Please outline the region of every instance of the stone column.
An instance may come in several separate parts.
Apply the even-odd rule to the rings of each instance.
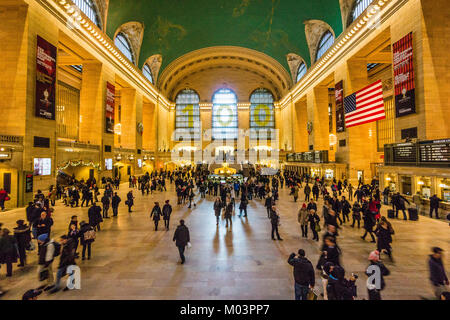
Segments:
[[[309,138],[309,145],[313,145],[314,150],[320,151],[321,150],[329,150],[329,130],[328,107],[328,88],[325,86],[317,86],[311,91],[307,93],[307,107],[308,121],[311,121],[313,125],[313,130]]]

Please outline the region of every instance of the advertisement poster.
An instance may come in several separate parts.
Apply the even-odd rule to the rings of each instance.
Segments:
[[[345,119],[344,102],[343,81],[339,81],[335,86],[335,90],[336,112],[336,132],[344,132],[345,130]]]
[[[106,106],[105,110],[106,126],[106,133],[114,133],[114,121],[115,99],[115,86],[107,82],[106,91]]]
[[[56,79],[56,71],[57,67],[56,64],[57,48],[42,38],[37,36],[36,76],[36,95],[35,116],[51,120],[55,120],[55,101]]]
[[[46,176],[51,175],[51,158],[34,158],[34,170],[33,174],[36,176]]]
[[[415,88],[414,77],[412,32],[408,34],[408,35],[397,42],[393,44],[393,61],[394,77],[395,97],[396,117],[400,117],[411,114],[416,113],[415,100]]]

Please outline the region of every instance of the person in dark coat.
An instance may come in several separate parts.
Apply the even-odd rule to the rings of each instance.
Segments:
[[[318,231],[316,230],[320,229],[320,224],[319,226],[320,219],[315,210],[309,210],[310,213],[308,217],[308,221],[312,232],[313,234],[313,240],[318,241],[319,241]]]
[[[78,228],[78,226],[74,224],[70,224],[70,229],[67,236],[72,240],[72,244],[74,248],[76,258],[77,256],[78,258],[77,250],[79,242],[79,240],[80,234],[79,236],[80,231]]]
[[[54,293],[58,292],[61,288],[61,280],[63,276],[67,274],[67,268],[72,265],[75,265],[75,250],[73,241],[68,235],[63,235],[60,239],[61,248],[60,259],[56,276],[56,280],[53,288],[49,293]],[[64,291],[68,289],[65,287]]]
[[[17,226],[14,230],[14,235],[17,244],[20,263],[17,267],[21,267],[25,266],[26,262],[26,250],[29,246],[31,241],[31,235],[30,228],[26,223],[25,225],[24,220],[19,220],[16,222]]]
[[[435,211],[436,219],[439,219],[438,208],[439,210],[439,203],[443,200],[439,198],[438,198],[436,194],[431,197],[430,198],[430,216],[432,219],[433,215],[433,211]]]
[[[353,300],[356,296],[356,287],[355,285],[356,279],[354,275],[349,279],[345,279],[345,270],[340,266],[334,266],[332,271],[329,275],[327,283],[327,292],[328,300]]]
[[[336,266],[340,266],[340,257],[341,251],[339,247],[336,242],[336,238],[331,236],[325,236],[324,240],[324,244],[323,244],[321,249],[322,253],[322,257],[323,263],[322,265],[328,262],[332,263]]]
[[[42,234],[48,234],[48,235],[50,238],[51,228],[53,224],[53,219],[49,217],[48,218],[47,212],[43,211],[42,210],[41,215],[37,222],[37,236],[41,235]]]
[[[399,192],[398,192],[392,196],[392,202],[395,209],[395,217],[398,218],[398,214],[400,210],[402,211],[404,218],[404,220],[407,220],[407,216],[405,210],[406,210],[405,203],[405,202],[409,204],[410,204],[408,200],[405,197],[401,196]]]
[[[174,234],[173,241],[175,241],[175,245],[177,246],[181,260],[181,264],[184,264],[186,259],[185,258],[184,251],[185,253],[185,248],[188,244],[190,241],[190,237],[189,230],[185,225],[185,224],[184,220],[180,220],[180,224],[177,228]]]
[[[270,221],[271,219],[272,230],[271,234],[272,238],[272,240],[275,240],[275,233],[279,241],[283,241],[279,234],[278,228],[280,221],[280,217],[277,212],[275,206],[273,206],[271,212]]]
[[[92,239],[86,239],[85,235],[88,231],[90,232],[94,231],[95,228],[83,221],[80,224],[80,230],[79,232],[80,242],[83,247],[82,250],[82,260],[85,260],[86,248],[88,252],[88,260],[90,260],[91,256],[91,249],[92,243],[96,240]]]
[[[0,264],[6,264],[6,269],[7,271],[6,276],[11,278],[13,269],[12,264],[17,262],[18,257],[19,257],[16,238],[10,234],[10,230],[3,228],[0,235]]]
[[[113,212],[113,217],[117,217],[118,213],[118,208],[121,201],[121,199],[117,194],[117,192],[115,192],[113,197],[112,198],[111,204]]]
[[[107,196],[106,191],[105,193],[101,199],[101,200],[103,207],[103,218],[109,218],[108,216],[108,212],[110,205],[110,198],[111,197]]]
[[[372,240],[371,242],[375,243],[376,242],[375,239],[373,232],[373,228],[375,225],[375,218],[373,214],[368,210],[365,210],[363,214],[364,227],[365,231],[364,235],[361,237],[364,241],[368,233],[371,236]]]
[[[380,253],[380,254],[385,251],[390,259],[392,263],[393,261],[391,244],[392,242],[392,234],[391,230],[388,225],[385,221],[381,221],[378,225],[376,229],[375,233],[377,237],[377,249]]]
[[[270,194],[266,197],[265,201],[265,205],[268,217],[270,220],[271,213],[271,209],[274,204],[273,198],[271,194]]]
[[[158,202],[155,202],[152,210],[150,216],[150,218],[154,218],[153,219],[155,227],[155,231],[157,231],[158,227],[159,220],[161,219],[162,212]]]
[[[314,269],[311,263],[305,256],[305,251],[302,249],[298,249],[298,255],[292,252],[288,259],[288,263],[294,267],[293,271],[295,283],[294,290],[295,288],[295,300],[307,300],[307,296],[309,289],[313,289],[315,285],[315,274]]]
[[[171,215],[172,211],[172,207],[169,203],[169,200],[166,200],[164,205],[162,209],[162,211],[165,227],[167,231],[169,230],[170,220]]]
[[[446,274],[442,259],[443,255],[443,248],[435,247],[431,249],[433,253],[429,257],[428,263],[430,274],[430,279],[436,298],[440,299],[443,292],[450,291],[445,287],[449,285],[449,280]]]
[[[355,201],[352,208],[352,223],[351,227],[354,228],[355,224],[356,222],[359,230],[360,227],[361,213],[361,208],[360,204],[356,201]]]
[[[233,203],[231,201],[226,205],[225,210],[224,216],[226,223],[226,228],[228,228],[229,223],[231,228],[232,226],[232,219],[233,207]]]
[[[128,212],[131,213],[132,211],[131,209],[134,204],[134,197],[131,189],[127,194],[127,197],[126,204],[128,207]]]
[[[217,197],[215,201],[213,206],[216,218],[216,225],[219,225],[219,220],[222,208],[222,203],[220,197]]]
[[[34,220],[32,219],[34,218],[33,213],[34,207],[35,207],[33,202],[29,202],[28,206],[26,208],[26,218],[29,224],[31,225]]]
[[[77,215],[73,215],[71,218],[70,223],[69,221],[68,231],[72,230],[72,227],[70,226],[74,225],[76,230],[78,230],[79,229],[78,224],[78,217]]]
[[[91,226],[98,231],[100,231],[100,223],[103,222],[103,217],[102,219],[101,211],[102,209],[95,203],[89,208],[88,212],[89,224]]]
[[[240,212],[239,217],[243,216],[242,215],[242,213],[244,213],[244,217],[247,217],[247,211],[248,201],[247,197],[245,193],[242,193],[242,194],[239,207]]]
[[[343,217],[343,221],[345,224],[346,220],[350,223],[349,214],[351,210],[351,204],[346,200],[345,196],[342,196],[341,205]]]

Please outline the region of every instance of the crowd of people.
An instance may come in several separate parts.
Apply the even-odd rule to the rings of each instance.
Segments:
[[[394,230],[389,219],[381,215],[382,197],[384,205],[393,204],[392,217],[398,217],[398,212],[402,211],[406,219],[405,204],[410,202],[398,193],[380,192],[376,178],[367,186],[360,181],[356,188],[346,181],[327,181],[323,178],[313,177],[295,172],[287,171],[274,176],[264,176],[253,170],[245,179],[233,179],[224,183],[210,179],[208,170],[184,170],[152,172],[138,177],[130,176],[125,204],[131,214],[135,198],[133,192],[135,188],[144,195],[167,191],[166,181],[174,185],[178,206],[197,207],[196,198],[211,200],[217,228],[222,218],[228,231],[232,233],[233,219],[237,216],[246,219],[254,213],[247,210],[250,201],[260,201],[266,209],[268,222],[271,226],[271,240],[283,241],[279,229],[281,218],[277,205],[280,188],[289,188],[293,201],[297,202],[304,197],[297,215],[301,237],[307,240],[310,230],[313,241],[321,241],[320,256],[315,267],[321,278],[323,287],[323,298],[329,300],[352,300],[357,298],[356,273],[347,278],[341,261],[342,251],[337,242],[345,226],[356,228],[363,228],[362,240],[369,236],[374,246],[368,258],[368,266],[376,266],[381,272],[381,286],[367,285],[368,299],[380,301],[385,279],[391,273],[382,261],[381,255],[385,254],[393,264],[392,246]],[[119,205],[122,201],[117,192],[121,184],[117,179],[102,179],[101,191],[94,178],[83,181],[72,180],[70,185],[63,187],[59,185],[55,188],[51,186],[46,196],[39,190],[26,209],[26,220],[18,220],[12,234],[7,228],[0,227],[0,263],[5,264],[7,277],[13,274],[13,264],[19,261],[18,268],[27,264],[27,254],[38,253],[38,279],[41,285],[37,288],[27,292],[26,296],[35,299],[42,290],[54,293],[64,289],[61,280],[67,273],[68,266],[75,265],[80,256],[77,249],[81,246],[81,260],[91,260],[93,243],[104,219],[117,218]],[[306,257],[305,250],[300,249],[297,254],[291,253],[287,262],[294,267],[295,298],[301,300],[315,298],[315,273],[313,265]],[[88,207],[88,221],[78,222],[78,215],[73,215],[70,219],[67,232],[56,239],[52,238],[53,212],[58,199],[67,207]],[[442,261],[443,249],[435,247],[429,258],[430,278],[437,298],[446,296],[448,281]],[[158,231],[160,219],[164,221],[164,229],[169,232],[171,215],[174,210],[169,200],[165,200],[162,207],[155,201],[149,217],[154,222],[154,231]],[[190,232],[184,220],[180,220],[173,237],[179,252],[181,265],[186,262],[185,248],[190,246]],[[55,278],[52,265],[59,259]],[[319,211],[318,200],[323,200],[323,206]],[[108,215],[111,207],[113,216]],[[368,270],[367,276],[372,276]]]

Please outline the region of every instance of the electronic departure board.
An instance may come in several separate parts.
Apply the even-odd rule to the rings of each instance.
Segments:
[[[426,141],[419,142],[419,158],[420,162],[427,163],[450,163],[450,139],[446,139],[442,140]]]
[[[393,147],[393,152],[394,162],[409,163],[415,163],[417,160],[417,156],[416,145],[412,143],[406,143],[404,144],[398,144]]]
[[[441,140],[420,141],[416,143],[406,143],[385,145],[384,152],[386,165],[403,165],[401,164],[420,166],[441,166],[450,167],[450,139],[443,139]]]
[[[328,163],[328,151],[326,150],[324,151],[313,151],[309,152],[297,153],[288,154],[286,157],[287,162],[294,162],[315,163]]]

